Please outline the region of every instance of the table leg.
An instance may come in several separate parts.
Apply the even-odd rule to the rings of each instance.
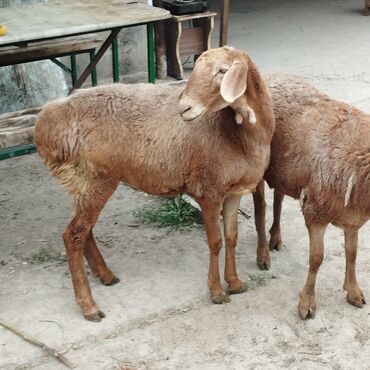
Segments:
[[[119,60],[118,43],[118,38],[117,36],[113,39],[112,46],[112,57],[113,77],[113,82],[119,82],[120,78]]]
[[[154,24],[152,23],[148,23],[147,26],[147,39],[148,61],[148,82],[153,83],[155,83],[155,68],[156,70],[155,63],[155,41],[154,28]]]
[[[108,37],[98,51],[95,56],[78,79],[69,93],[71,94],[75,89],[80,88],[95,67],[106,51],[112,44],[112,43],[114,39],[118,34],[120,32],[121,28],[117,28],[113,29]]]
[[[228,26],[229,6],[229,0],[222,0],[221,12],[220,21],[220,33],[219,46],[221,47],[227,44],[228,32]]]
[[[77,80],[77,69],[76,56],[75,54],[71,54],[70,56],[71,68],[71,72],[72,86],[74,86]]]
[[[168,75],[175,78],[179,80],[183,79],[183,73],[184,73],[182,64],[180,56],[180,40],[182,33],[182,22],[174,22],[170,21],[167,26],[167,63]]]
[[[96,86],[97,86],[97,72],[96,68],[94,68],[91,73],[91,82],[93,87]],[[95,49],[89,52],[90,56],[90,62],[94,59],[95,55]]]

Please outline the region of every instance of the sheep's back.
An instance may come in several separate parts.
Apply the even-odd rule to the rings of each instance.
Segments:
[[[300,196],[302,189],[311,188],[314,193],[330,194],[337,199],[337,203],[342,205],[351,198],[353,202],[369,208],[365,199],[370,197],[369,185],[370,181],[370,119],[368,115],[349,105],[330,98],[313,87],[308,82],[301,78],[289,75],[272,75],[266,77],[274,102],[274,110],[276,117],[276,128],[272,142],[271,155],[271,161],[267,175],[267,180],[271,186],[280,189],[285,193],[296,198]]]

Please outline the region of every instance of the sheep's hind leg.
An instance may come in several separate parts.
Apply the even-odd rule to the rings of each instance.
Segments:
[[[108,199],[115,189],[117,185],[114,186],[106,182],[95,181],[91,179],[86,184],[83,194],[75,194],[75,212],[74,216],[63,235],[68,258],[69,267],[72,279],[76,300],[82,311],[86,319],[92,321],[99,321],[106,315],[99,309],[92,296],[90,286],[84,268],[84,263],[83,258],[88,242],[88,238],[97,220],[98,216]],[[83,179],[79,179],[81,184]]]
[[[221,286],[219,270],[219,254],[222,247],[222,238],[220,228],[220,221],[221,203],[212,203],[204,201],[199,201],[200,207],[201,205],[203,219],[205,226],[207,237],[210,253],[210,259],[208,279],[208,284],[210,291],[212,301],[217,304],[225,303],[230,301],[229,297]]]
[[[300,301],[298,306],[299,316],[304,320],[308,318],[314,318],[316,312],[315,289],[315,285],[317,273],[321,265],[323,259],[324,245],[324,236],[327,224],[306,224],[308,229],[310,242],[309,267],[309,270],[305,286],[304,287],[300,294]]]
[[[222,210],[224,226],[224,232],[226,248],[225,255],[225,271],[224,275],[229,287],[227,291],[230,294],[237,294],[247,291],[247,285],[239,279],[236,269],[235,252],[235,247],[236,249],[238,235],[237,226],[238,209],[240,204],[241,196],[237,196],[226,198],[223,204],[223,210]]]
[[[356,264],[357,249],[358,239],[358,229],[345,229],[344,233],[345,235],[345,243],[346,265],[345,279],[343,289],[347,291],[347,301],[351,304],[357,307],[362,308],[366,301],[363,293],[361,289],[359,288],[356,277],[356,270],[355,272]]]
[[[262,270],[268,270],[271,264],[270,260],[270,256],[269,247],[267,243],[266,237],[266,233],[265,229],[266,225],[265,217],[266,213],[266,206],[264,188],[264,180],[262,180],[257,186],[256,190],[253,194],[254,206],[255,224],[258,238],[257,253],[257,263],[258,267]]]
[[[99,278],[103,284],[108,286],[116,284],[120,281],[107,266],[104,259],[99,250],[96,244],[92,231],[91,230],[87,238],[84,253],[85,257],[87,260],[91,270],[94,276]]]
[[[281,223],[281,219],[282,203],[284,198],[284,194],[275,189],[274,191],[273,212],[273,224],[269,232],[271,236],[269,246],[270,244],[270,250],[274,250],[274,249],[278,251],[281,250],[282,244],[281,229],[280,225]]]

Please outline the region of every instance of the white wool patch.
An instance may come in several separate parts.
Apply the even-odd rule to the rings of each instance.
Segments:
[[[300,206],[303,207],[306,194],[305,189],[302,189],[300,196],[299,201]]]
[[[67,140],[67,145],[69,152],[70,155],[72,156],[77,151],[80,138],[79,129],[79,123],[77,122],[73,122],[68,133]]]
[[[253,125],[257,122],[255,113],[253,109],[248,106],[244,112],[243,111],[244,115],[246,110],[246,112],[248,116],[248,119],[249,123]],[[243,115],[240,113],[236,111],[235,118],[236,123],[238,124],[242,124],[243,122]]]
[[[237,124],[242,124],[243,122],[243,118],[241,114],[237,113],[236,112],[235,119]]]
[[[353,188],[355,184],[355,173],[352,173],[352,174],[349,179],[346,190],[345,195],[345,201],[344,199],[345,208],[348,204],[352,193]]]
[[[255,123],[256,125],[256,116],[254,110],[248,106],[247,108],[249,116],[249,122],[254,125]]]

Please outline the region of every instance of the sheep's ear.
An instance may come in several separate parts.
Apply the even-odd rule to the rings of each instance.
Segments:
[[[247,68],[246,63],[241,60],[235,60],[222,79],[220,91],[221,95],[226,102],[232,103],[242,95],[243,95],[247,87]]]

